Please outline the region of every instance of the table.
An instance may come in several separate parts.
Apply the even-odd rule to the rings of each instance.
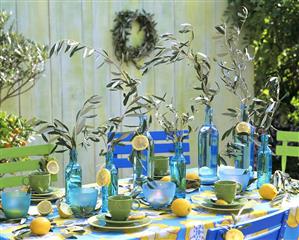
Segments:
[[[187,239],[196,240],[205,239],[206,233],[209,228],[213,228],[217,225],[227,225],[232,224],[232,217],[227,214],[218,214],[209,212],[202,209],[198,209],[192,210],[191,214],[186,217],[179,218],[171,214],[158,215],[162,212],[152,210],[144,204],[140,210],[149,213],[152,220],[152,224],[145,228],[138,231],[112,232],[103,232],[87,227],[85,233],[80,235],[76,235],[77,239],[83,240],[96,239],[100,240],[113,239],[123,240],[130,239],[138,240],[155,239]],[[252,191],[245,193],[250,199],[254,199],[257,203],[254,207],[253,211],[242,215],[241,221],[260,217],[278,210],[278,208],[272,208],[268,202],[260,199],[257,190]],[[60,226],[66,223],[86,223],[86,219],[63,219],[59,218],[56,207],[53,213],[47,217],[51,218],[57,225],[57,227],[53,228],[53,232],[41,237],[31,237],[34,239],[64,239]],[[23,226],[24,225],[12,224],[0,224],[0,239],[12,239],[12,231]],[[288,226],[285,235],[285,240],[299,240],[299,228],[298,223],[296,225]],[[211,187],[201,187],[201,190],[187,195],[188,200],[193,195],[199,198],[212,197],[214,194]],[[299,197],[292,203],[296,205],[299,201]],[[26,222],[30,222],[30,219]]]

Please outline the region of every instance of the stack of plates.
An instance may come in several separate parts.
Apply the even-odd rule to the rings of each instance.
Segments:
[[[202,208],[206,210],[222,212],[227,212],[229,213],[234,212],[238,212],[243,206],[245,211],[250,209],[252,207],[246,207],[246,203],[249,201],[245,198],[238,198],[240,199],[235,199],[233,202],[226,205],[221,204],[217,204],[213,199],[205,199],[201,201],[196,201],[196,204],[197,202],[199,208]]]
[[[88,223],[93,227],[97,228],[101,230],[129,230],[141,228],[147,226],[151,223],[151,220],[147,217],[140,219],[129,220],[123,221],[116,221],[111,219],[106,216],[106,214],[101,214],[92,217],[88,219]]]
[[[31,195],[31,201],[34,202],[39,202],[44,200],[53,201],[54,201],[63,197],[64,195],[64,191],[61,189],[56,188],[52,188],[48,191],[50,192],[40,193],[36,193],[32,192]]]

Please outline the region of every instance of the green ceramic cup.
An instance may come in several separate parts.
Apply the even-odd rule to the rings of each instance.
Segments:
[[[129,196],[119,195],[115,195],[117,196],[110,196],[108,199],[108,208],[111,215],[112,220],[121,221],[123,221],[127,219],[131,211],[131,209],[136,210],[140,207],[140,204],[138,200],[131,199],[133,198]],[[133,206],[133,202],[137,204],[137,206]]]
[[[221,199],[227,201],[225,202],[231,203],[235,198],[237,192],[239,192],[240,186],[240,184],[234,181],[218,181],[214,183],[215,192],[217,199]]]
[[[51,181],[51,175],[48,173],[37,173],[29,175],[28,180],[29,178],[29,184],[34,193],[44,193],[48,192],[50,187]]]
[[[157,176],[164,176],[168,175],[169,171],[169,157],[163,156],[154,156],[152,158],[154,162],[154,175]]]

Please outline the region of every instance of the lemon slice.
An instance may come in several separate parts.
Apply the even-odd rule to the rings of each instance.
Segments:
[[[225,235],[225,240],[242,240],[244,239],[244,235],[240,230],[236,229],[231,229],[227,231]]]
[[[251,128],[249,123],[247,122],[240,122],[236,125],[235,129],[237,134],[243,134],[250,135],[251,132]]]
[[[215,203],[219,205],[228,205],[228,204],[225,200],[219,199],[215,202]]]
[[[50,214],[53,210],[51,202],[47,200],[45,200],[41,201],[37,206],[37,209],[40,214],[42,215],[46,215]]]
[[[53,174],[57,174],[59,171],[59,166],[57,162],[58,161],[52,160],[51,160],[47,163],[46,168],[48,172],[48,173]]]
[[[134,137],[132,141],[132,145],[133,149],[137,150],[135,151],[140,151],[144,150],[149,146],[149,142],[147,137],[143,135],[138,135]]]
[[[100,186],[108,186],[110,184],[111,180],[111,176],[110,171],[105,168],[100,169],[97,173],[96,179],[96,183]]]
[[[58,207],[58,212],[60,217],[63,218],[68,218],[72,216],[73,214],[73,213],[69,205],[65,203],[60,203]]]

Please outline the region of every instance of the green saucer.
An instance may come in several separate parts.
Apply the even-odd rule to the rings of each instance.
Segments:
[[[146,218],[131,220],[127,220],[121,221],[113,220],[109,217],[106,216],[106,214],[99,214],[101,215],[97,215],[97,219],[105,221],[107,223],[117,225],[123,225],[121,226],[128,225],[132,225],[132,224],[141,222]]]
[[[211,205],[216,208],[240,208],[249,201],[245,198],[238,198],[240,199],[236,199],[231,203],[226,204],[228,205],[218,204],[214,201],[216,200],[208,199],[206,199],[205,202],[206,203]]]

